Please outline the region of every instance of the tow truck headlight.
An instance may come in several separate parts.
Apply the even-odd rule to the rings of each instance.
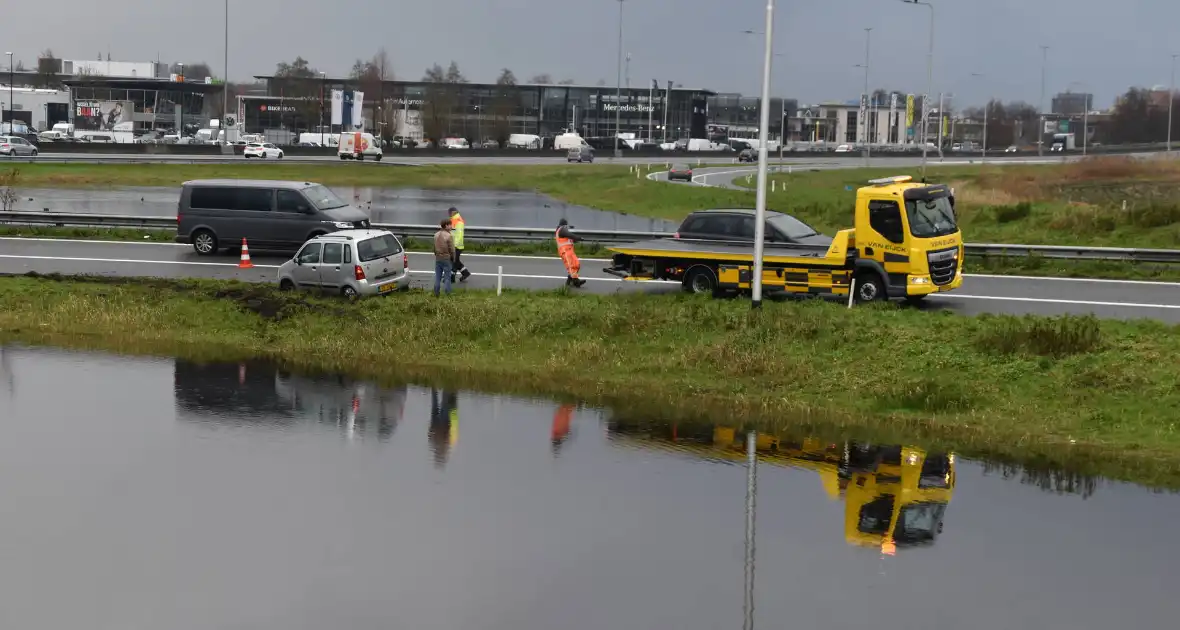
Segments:
[[[930,283],[930,278],[926,276],[909,276],[909,284],[914,285],[925,285]]]

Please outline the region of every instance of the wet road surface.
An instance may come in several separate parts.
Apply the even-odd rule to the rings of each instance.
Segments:
[[[737,628],[749,612],[758,627],[903,630],[1173,627],[1180,606],[1172,591],[1180,496],[1056,472],[1014,470],[907,447],[817,442],[798,435],[760,440],[755,521],[753,611],[744,610],[746,475],[740,435],[724,425],[681,427],[550,402],[409,387],[385,388],[344,378],[298,376],[260,364],[211,364],[7,347],[0,352],[0,533],[0,626],[25,630],[76,628],[260,629],[385,628],[478,628],[490,630],[641,628]]]
[[[458,207],[469,224],[484,227],[534,227],[554,225],[563,217],[581,229],[660,232],[673,232],[679,223],[609,212],[569,204],[537,193],[487,190],[442,190],[335,186],[330,188],[343,200],[369,212],[372,220],[381,223],[432,225],[447,217],[448,207]],[[176,216],[179,188],[153,187],[130,187],[111,189],[23,189],[13,211],[80,213],[145,216]]]
[[[1060,315],[1092,313],[1099,317],[1124,319],[1145,318],[1180,324],[1180,283],[1046,278],[968,275],[961,290],[931,297],[920,308],[971,315],[985,313]],[[276,282],[277,267],[290,257],[251,250],[254,269],[240,270],[236,253],[200,258],[189,246],[173,244],[110,242],[0,237],[0,274],[49,273],[121,276],[188,277]],[[468,282],[456,285],[456,290],[495,289],[498,267],[503,267],[504,287],[533,290],[551,290],[563,286],[566,274],[558,257],[464,254],[463,260],[475,274]],[[582,290],[595,293],[634,292],[680,292],[679,283],[622,281],[601,271],[610,263],[604,259],[582,259],[582,277],[589,281]],[[409,253],[413,287],[427,288],[434,279],[431,253]]]

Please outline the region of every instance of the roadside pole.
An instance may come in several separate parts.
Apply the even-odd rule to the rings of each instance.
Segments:
[[[773,56],[773,22],[774,0],[767,0],[766,11],[765,44],[759,130],[759,160],[756,199],[755,231],[754,240],[754,259],[752,285],[752,308],[760,308],[762,304],[762,280],[767,184],[767,170],[768,154],[767,150],[769,118],[771,68]]]

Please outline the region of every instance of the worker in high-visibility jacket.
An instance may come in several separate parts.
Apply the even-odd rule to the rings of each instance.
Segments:
[[[557,245],[558,253],[567,270],[566,287],[582,287],[587,282],[579,277],[580,262],[576,255],[574,248],[574,243],[580,240],[573,232],[566,218],[561,218],[555,234]]]
[[[470,277],[471,273],[466,267],[461,259],[461,255],[464,249],[465,221],[455,206],[448,209],[451,222],[451,231],[453,239],[455,252],[453,261],[452,272],[452,282],[455,282],[455,274],[460,274],[459,281],[465,281]]]

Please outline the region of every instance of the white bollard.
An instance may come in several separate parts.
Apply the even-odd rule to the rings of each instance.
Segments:
[[[850,283],[848,304],[848,308],[851,309],[854,303],[855,287],[856,283],[855,278]]]
[[[788,165],[788,174],[791,174],[792,172],[792,166]]]
[[[637,180],[638,179],[640,179],[642,174],[638,168],[637,167],[635,172]]]
[[[503,276],[503,265],[498,266],[497,279],[497,294],[498,296],[502,294]]]
[[[776,191],[776,181],[772,179],[771,181],[772,187],[771,193],[772,191],[772,193]]]

